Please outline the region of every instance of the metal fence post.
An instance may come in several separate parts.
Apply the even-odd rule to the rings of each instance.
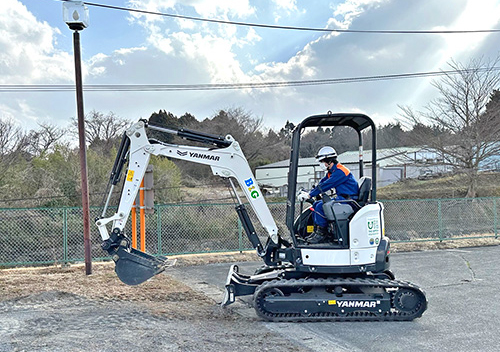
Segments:
[[[68,235],[67,216],[67,208],[63,208],[63,261],[65,266],[68,262]]]
[[[441,243],[443,240],[443,232],[442,213],[442,200],[440,199],[438,199],[438,214],[439,232],[439,239]]]
[[[158,248],[157,251],[158,255],[162,255],[162,232],[161,213],[161,207],[159,206],[155,206],[156,210],[157,220],[157,244]]]
[[[494,227],[495,239],[498,238],[498,215],[497,202],[497,198],[495,198],[493,199],[494,211]]]
[[[239,248],[239,252],[242,253],[242,245],[243,247],[242,240],[242,224],[240,219],[238,216],[238,234]]]

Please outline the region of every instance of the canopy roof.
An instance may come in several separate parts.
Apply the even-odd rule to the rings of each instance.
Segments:
[[[326,126],[324,127],[333,126],[349,126],[353,128],[359,132],[368,127],[374,127],[373,121],[367,116],[363,114],[355,113],[327,113],[329,114],[311,116],[302,121],[299,125],[301,129],[307,127]]]

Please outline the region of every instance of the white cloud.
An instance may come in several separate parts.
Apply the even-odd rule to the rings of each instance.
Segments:
[[[36,19],[20,1],[10,0],[3,0],[0,15],[0,84],[39,84],[70,83],[74,82],[74,61],[72,53],[64,52],[56,48],[57,41],[60,31],[46,22]],[[50,120],[57,124],[57,119],[61,119],[60,112],[63,111],[69,101],[74,105],[74,93],[70,95],[71,100],[65,100],[65,93],[57,93],[53,95],[42,93],[26,93],[22,94],[10,93],[1,93],[0,98],[0,118],[12,119],[16,121],[24,128],[28,129],[33,128],[34,122]]]
[[[250,28],[247,32],[246,36],[241,39],[237,44],[240,47],[242,47],[246,45],[251,45],[262,40],[262,37],[258,35],[256,31],[252,28]]]
[[[17,116],[20,109],[20,105],[16,104],[15,106],[12,106],[12,104],[4,104],[0,103],[0,120],[5,121],[14,121],[18,122],[20,121],[15,118]]]
[[[452,30],[473,30],[494,28],[496,24],[500,21],[500,2],[492,0],[485,0],[480,2],[480,7],[478,1],[469,0],[461,14],[452,24],[449,29]],[[473,51],[481,45],[482,41],[486,39],[490,34],[484,33],[482,34],[454,35],[442,35],[446,44],[442,49],[442,54],[444,61],[448,61],[450,57],[457,57],[464,53],[468,53]],[[444,62],[442,61],[438,63],[441,66]],[[443,29],[439,27],[435,29]]]
[[[230,0],[212,0],[208,1],[204,0],[129,0],[129,4],[133,7],[139,9],[154,12],[173,11],[177,6],[192,7],[196,13],[203,17],[213,17],[217,16],[217,19],[226,18],[234,16],[240,18],[244,18],[255,13],[256,9],[250,5],[249,0],[240,0],[236,1]],[[150,21],[158,20],[162,17],[156,16],[146,15]],[[135,13],[131,14],[136,17],[140,17],[144,16]]]
[[[244,18],[249,16],[255,13],[255,8],[249,4],[249,0],[240,0],[236,1],[232,0],[213,0],[209,1],[197,0],[189,0],[185,2],[184,1],[184,5],[189,5],[193,6],[197,13],[203,16],[216,16],[220,15],[229,16],[235,16],[239,18]]]
[[[164,17],[131,15],[130,27],[144,34],[143,38],[118,50],[100,48],[101,53],[93,52],[84,64],[84,81],[88,84],[186,84],[199,83],[284,81],[349,77],[442,69],[451,56],[463,61],[489,46],[497,47],[491,35],[441,36],[437,35],[421,36],[296,33],[169,19]],[[428,80],[402,80],[398,81],[282,88],[278,89],[141,93],[107,92],[85,92],[86,110],[112,111],[125,118],[148,117],[154,111],[165,109],[179,115],[189,111],[200,119],[225,106],[240,106],[262,117],[268,126],[281,128],[286,120],[297,122],[307,115],[332,111],[361,111],[376,117],[379,123],[395,118],[398,104],[416,104],[418,109],[432,94]],[[243,19],[249,22],[272,22],[275,14],[295,18],[305,15],[323,27],[368,29],[497,28],[500,15],[499,5],[494,0],[485,0],[479,7],[476,1],[454,0],[452,8],[448,3],[431,0],[408,1],[372,0],[345,0],[329,8],[325,5],[298,5],[295,0],[276,0],[263,5],[247,1],[157,0],[133,0],[126,3],[142,9],[222,19]],[[49,24],[36,18],[18,1],[6,0],[0,16],[0,83],[73,83],[73,53],[57,50],[56,38],[62,34]],[[24,115],[32,119],[56,118],[67,119],[75,114],[75,99],[72,93],[65,93],[0,96],[0,115],[16,118]]]
[[[232,41],[213,36],[205,36],[198,34],[175,33],[171,36],[178,55],[187,60],[193,65],[200,66],[206,70],[210,75],[212,82],[225,82],[236,81],[242,77],[242,73],[237,60],[232,52]]]
[[[182,21],[177,23],[178,27],[172,25],[172,21],[146,21],[139,19],[137,23],[141,25],[147,32],[147,41],[151,49],[159,50],[165,55],[164,60],[169,61],[174,61],[179,65],[179,59],[183,60],[180,67],[197,67],[193,69],[187,69],[191,72],[204,72],[199,78],[199,82],[207,83],[214,82],[233,82],[241,80],[245,81],[246,77],[241,68],[235,50],[242,50],[262,40],[254,28],[242,28],[232,25],[201,23],[197,22],[195,26],[188,26]],[[256,9],[249,5],[248,1],[229,1],[221,0],[211,1],[191,0],[178,2],[174,1],[147,0],[149,1],[131,1],[136,8],[145,8],[156,11],[173,10],[178,6],[183,6],[183,14],[187,13],[190,8],[196,12],[195,16],[215,18],[225,18],[229,16],[244,17],[254,13]],[[186,83],[186,76],[180,78],[176,83]]]
[[[340,19],[332,18],[330,19],[329,24],[333,24],[339,26],[342,28],[347,28],[352,23],[354,19],[362,14],[369,9],[372,9],[378,7],[385,2],[386,4],[389,0],[347,0],[334,6],[333,7],[333,15],[341,18]]]
[[[304,49],[291,58],[285,63],[269,63],[258,65],[255,70],[266,80],[298,80],[314,78],[317,74],[317,67],[310,61],[315,60],[315,53],[312,45],[307,45]]]
[[[56,50],[54,46],[56,35],[60,34],[59,30],[50,26],[47,22],[40,22],[30,13],[24,5],[14,0],[2,1],[2,10],[0,14],[0,67],[1,71],[0,82],[6,84],[23,84],[43,82],[50,83],[70,80],[73,76],[72,66],[73,62],[72,55]]]
[[[288,11],[293,12],[291,11],[295,11],[299,10],[297,8],[296,0],[273,0],[273,1],[279,9]]]
[[[273,14],[274,18],[274,22],[277,23],[284,17],[290,17],[300,15],[307,13],[305,9],[300,10],[297,6],[297,0],[273,0],[274,5],[275,3],[276,9]]]

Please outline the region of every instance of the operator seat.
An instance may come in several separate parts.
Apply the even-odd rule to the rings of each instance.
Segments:
[[[357,203],[362,207],[369,201],[371,190],[372,183],[372,179],[370,177],[364,176],[359,179],[358,184],[359,189]]]
[[[330,232],[335,243],[342,248],[348,247],[349,229],[349,223],[354,213],[355,213],[369,201],[371,189],[372,181],[371,177],[361,177],[358,182],[358,198],[355,203],[349,202],[349,200],[345,201],[341,201],[334,199],[324,200],[323,209],[330,228]]]

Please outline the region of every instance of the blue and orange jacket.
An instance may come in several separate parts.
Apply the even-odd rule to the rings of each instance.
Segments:
[[[336,194],[345,198],[348,196],[356,200],[358,192],[358,184],[354,177],[348,168],[339,163],[338,163],[329,170],[324,178],[322,178],[318,185],[313,189],[309,193],[311,197],[315,197],[322,192],[326,192],[334,187],[336,190]]]

